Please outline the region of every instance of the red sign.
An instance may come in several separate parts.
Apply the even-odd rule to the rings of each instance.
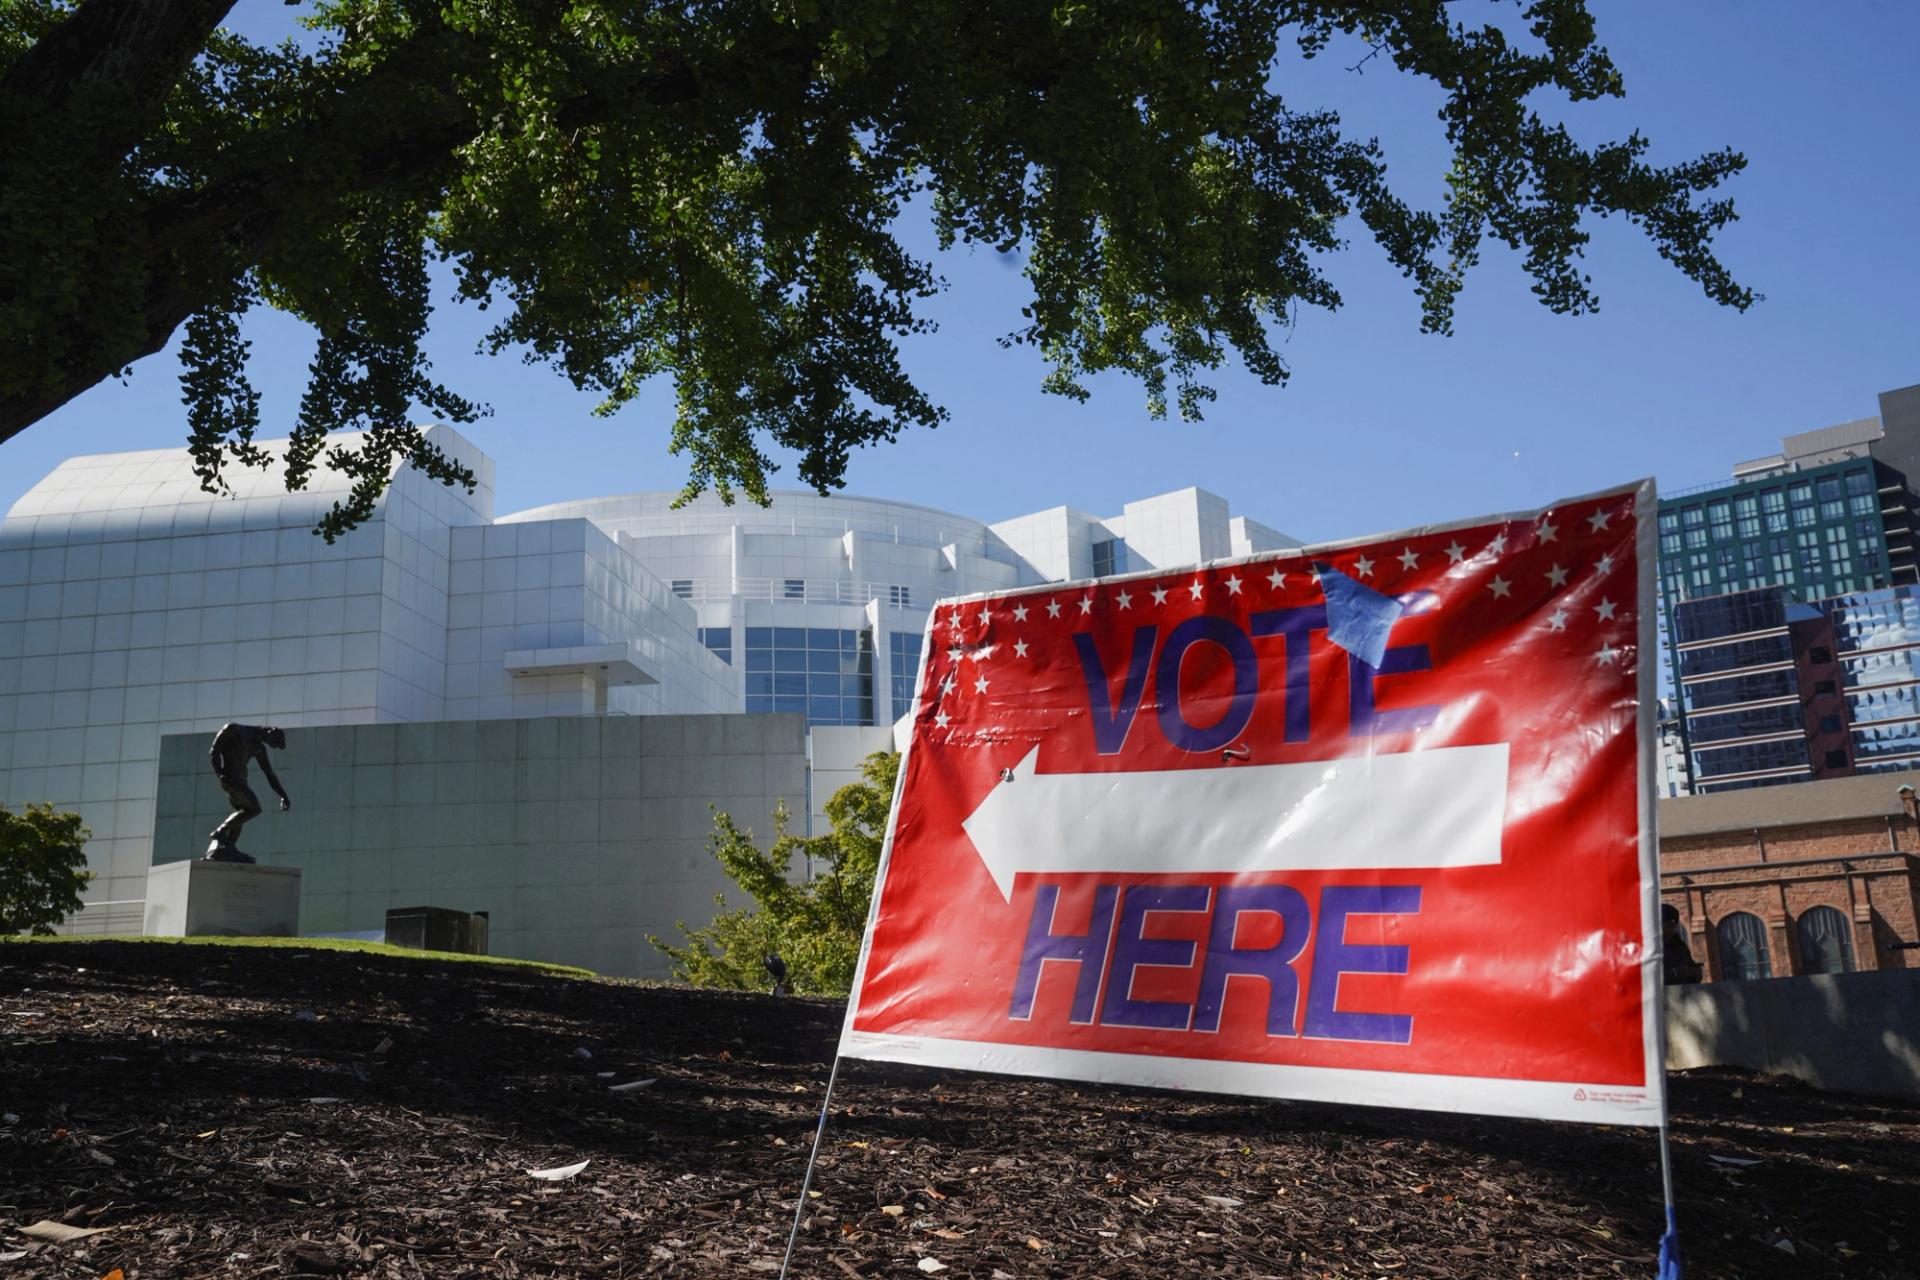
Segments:
[[[1533,512],[1216,564],[942,602],[929,623],[902,782],[840,1052],[847,1056],[1156,1086],[1629,1124],[1657,1124],[1662,1100],[1651,769],[1653,494],[1649,483]]]

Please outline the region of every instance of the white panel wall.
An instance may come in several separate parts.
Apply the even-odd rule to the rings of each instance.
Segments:
[[[365,722],[429,706],[383,693],[390,678],[431,679],[410,661],[409,645],[419,636],[403,605],[421,594],[406,579],[433,568],[407,549],[420,533],[396,535],[382,514],[331,546],[312,534],[313,524],[347,488],[332,472],[315,476],[307,493],[287,495],[279,469],[236,471],[231,498],[201,491],[184,449],[70,459],[22,498],[0,526],[0,802],[16,807],[41,800],[79,813],[89,829],[90,902],[142,898],[150,855],[159,737],[164,733],[208,733],[230,719],[288,725]],[[442,518],[483,519],[490,492],[433,503]],[[478,464],[486,460],[454,433],[437,428],[435,438],[450,454]]]

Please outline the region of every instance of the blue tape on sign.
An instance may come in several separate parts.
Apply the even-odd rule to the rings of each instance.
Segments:
[[[1316,563],[1327,611],[1329,640],[1374,668],[1382,666],[1392,626],[1406,612],[1406,606],[1399,600],[1377,592],[1329,565]]]
[[[1667,1228],[1660,1241],[1658,1259],[1657,1280],[1683,1280],[1675,1210],[1671,1204],[1666,1209]]]

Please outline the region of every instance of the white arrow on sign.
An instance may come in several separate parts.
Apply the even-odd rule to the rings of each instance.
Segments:
[[[1008,902],[1018,873],[1110,873],[1249,872],[1469,867],[1499,864],[1508,774],[1507,743],[1260,766],[1244,765],[1157,771],[1039,774],[1036,767],[1037,745],[962,824],[998,888]]]

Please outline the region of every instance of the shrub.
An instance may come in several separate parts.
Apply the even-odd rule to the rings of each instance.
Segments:
[[[824,806],[832,828],[828,834],[809,838],[789,834],[785,806],[776,810],[773,843],[765,851],[724,812],[717,812],[709,848],[732,880],[754,900],[755,907],[728,910],[724,893],[714,899],[722,911],[710,925],[697,929],[678,923],[684,942],[678,948],[653,935],[648,940],[672,960],[675,976],[699,986],[755,991],[772,985],[763,958],[775,954],[785,962],[790,989],[805,994],[846,995],[850,990],[868,914],[899,763],[897,753],[877,753],[862,763],[863,781],[840,787]],[[798,856],[806,856],[814,872],[811,879],[795,884],[788,872]]]
[[[0,805],[0,934],[27,932],[37,935],[51,935],[54,926],[82,907],[81,893],[93,876],[85,867],[84,844],[89,835],[78,814],[57,812],[49,805],[29,805],[17,814]]]

